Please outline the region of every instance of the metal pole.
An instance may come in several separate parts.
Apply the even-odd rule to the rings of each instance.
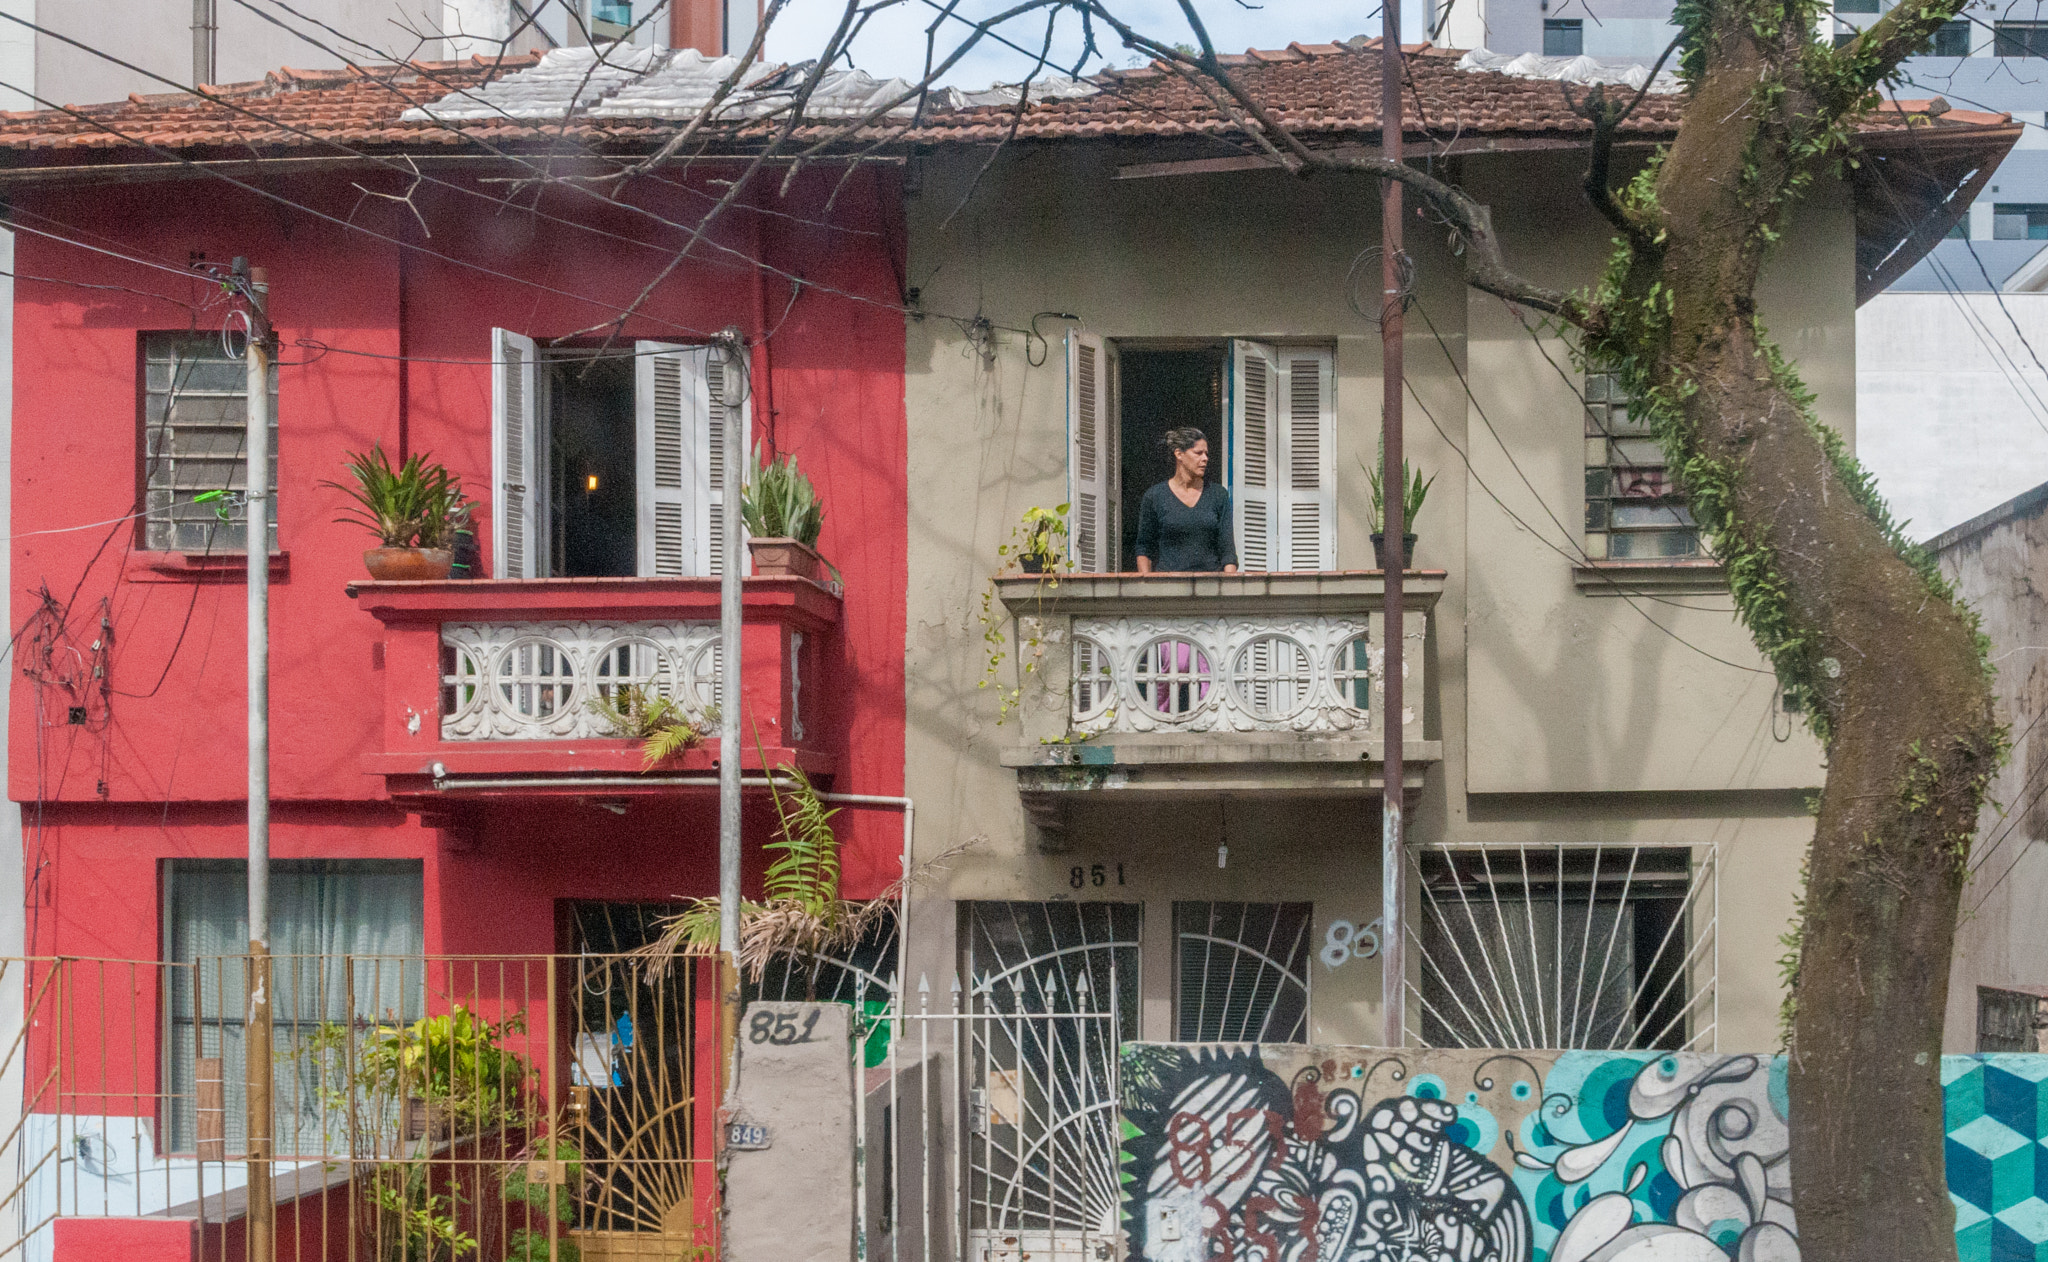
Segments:
[[[250,326],[246,352],[246,424],[245,549],[247,562],[248,910],[250,957],[246,1016],[248,1251],[250,1262],[271,1262],[275,1255],[275,1199],[272,1186],[273,1116],[272,1001],[269,916],[268,533],[270,506],[270,396],[271,331],[267,318],[267,275],[237,258],[234,271],[246,279]]]
[[[747,364],[740,350],[743,341],[737,329],[726,329],[711,354],[721,357],[724,367],[721,377],[724,415],[721,496],[721,634],[719,791],[720,815],[720,951],[737,962],[740,938],[741,876],[741,780],[742,538],[741,501],[745,448],[739,409],[745,396]]]
[[[193,71],[194,87],[213,84],[216,80],[217,19],[216,0],[193,0],[192,34],[193,38]]]
[[[1403,363],[1402,352],[1404,287],[1402,277],[1403,185],[1396,179],[1386,179],[1383,199],[1382,226],[1383,461],[1385,626],[1383,704],[1382,998],[1385,1046],[1405,1046],[1405,1003],[1403,789],[1403,583],[1405,567],[1405,491],[1402,418]],[[1395,164],[1403,161],[1402,81],[1404,68],[1400,46],[1400,0],[1383,3],[1381,154]]]

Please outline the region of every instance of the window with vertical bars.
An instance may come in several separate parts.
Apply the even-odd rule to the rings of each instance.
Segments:
[[[1662,445],[1643,415],[1638,415],[1614,374],[1590,371],[1585,378],[1586,489],[1585,552],[1593,559],[1681,559],[1699,557],[1705,552],[1699,531],[1676,478],[1666,466]]]
[[[1183,1042],[1306,1042],[1308,1030],[1308,969],[1312,904],[1305,903],[1202,902],[1175,903],[1177,1037]]]
[[[157,333],[144,336],[143,478],[145,495],[144,546],[150,550],[200,553],[245,551],[247,510],[238,501],[246,486],[247,365],[231,354],[218,334]],[[277,378],[274,364],[270,381],[270,472],[267,547],[277,549]],[[226,498],[199,499],[208,492],[229,492]]]

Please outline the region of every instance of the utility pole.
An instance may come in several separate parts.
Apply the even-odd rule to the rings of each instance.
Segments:
[[[1405,895],[1403,728],[1405,517],[1406,483],[1403,454],[1403,311],[1405,292],[1402,247],[1403,184],[1392,178],[1384,180],[1382,228],[1383,472],[1384,590],[1383,703],[1382,988],[1385,1046],[1405,1047],[1405,961],[1403,912]],[[1383,0],[1381,155],[1397,164],[1404,160],[1402,105],[1403,64],[1400,43],[1400,0]]]
[[[268,532],[270,509],[270,367],[273,334],[267,318],[267,274],[238,257],[232,267],[247,302],[249,327],[246,349],[246,426],[245,549],[247,565],[248,922],[250,936],[245,1029],[247,1096],[247,1241],[249,1262],[272,1262],[275,1256],[275,1199],[272,1182],[273,1138],[272,970],[269,917]]]
[[[194,86],[215,83],[217,76],[217,0],[193,0],[193,18],[191,27],[193,40],[193,70]]]
[[[727,328],[711,353],[722,360],[720,405],[724,415],[721,492],[721,580],[719,813],[720,823],[720,983],[722,991],[737,986],[729,972],[739,953],[741,906],[741,702],[743,526],[741,508],[745,446],[740,416],[748,385],[743,335],[735,328]],[[736,996],[721,995],[732,1022],[727,1034],[737,1032]]]

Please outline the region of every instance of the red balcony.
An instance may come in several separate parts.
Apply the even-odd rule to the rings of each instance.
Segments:
[[[418,797],[451,789],[510,794],[659,791],[709,789],[722,753],[716,736],[651,770],[645,767],[638,742],[620,738],[589,703],[629,683],[661,691],[701,721],[714,710],[719,682],[719,580],[625,578],[353,583],[348,592],[384,625],[382,660],[385,687],[382,749],[362,757],[365,772],[383,775],[393,796]],[[828,640],[842,615],[840,597],[809,579],[751,576],[743,581],[742,766],[750,771],[794,764],[812,776],[830,776],[836,767],[821,741],[829,690],[819,687]]]

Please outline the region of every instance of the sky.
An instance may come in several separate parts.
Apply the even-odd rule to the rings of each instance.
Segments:
[[[1284,48],[1291,42],[1320,43],[1379,33],[1380,11],[1378,1],[1268,0],[1256,8],[1231,0],[1193,0],[1219,52],[1241,52],[1249,47]],[[915,80],[923,73],[928,26],[940,16],[944,0],[899,0],[874,16],[852,47],[853,64],[873,75]],[[1007,48],[986,38],[944,77],[946,84],[974,88],[1021,79],[1046,39],[1046,14],[1037,12],[997,32],[1020,48]],[[843,14],[844,0],[791,0],[769,35],[766,54],[768,61],[801,61],[815,56]],[[1135,30],[1169,43],[1194,43],[1190,29],[1175,0],[1118,0],[1112,10]],[[968,33],[968,24],[1015,5],[1015,0],[960,0],[955,11],[967,21],[950,20],[939,36],[938,59],[943,59]],[[1061,8],[1052,39],[1053,60],[1069,71],[1083,46],[1079,16],[1072,8]],[[1082,73],[1134,64],[1136,55],[1119,44],[1112,32],[1097,30],[1103,56],[1089,59]],[[1415,0],[1405,0],[1403,11],[1405,41],[1418,39],[1422,8]]]

